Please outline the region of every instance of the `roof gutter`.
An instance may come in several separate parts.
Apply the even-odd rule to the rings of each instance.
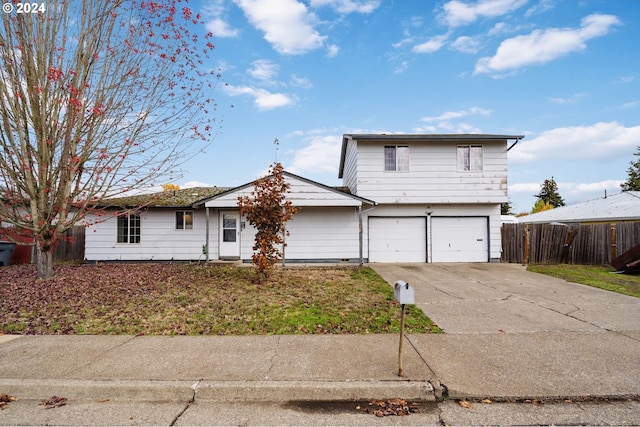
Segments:
[[[524,136],[520,137],[516,137],[515,139],[515,142],[510,146],[508,147],[507,152],[511,150],[523,137],[524,139]]]

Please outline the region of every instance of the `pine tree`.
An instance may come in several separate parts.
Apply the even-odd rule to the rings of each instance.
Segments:
[[[566,206],[564,201],[558,192],[558,187],[553,177],[552,176],[551,180],[546,179],[542,185],[539,193],[534,196],[546,203],[547,203],[554,208],[562,206]]]
[[[634,156],[638,157],[638,160],[630,162],[630,166],[627,171],[628,175],[627,181],[621,184],[622,191],[640,191],[640,146],[638,146],[634,155]]]
[[[501,215],[513,215],[512,208],[513,210],[513,207],[511,201],[507,201],[509,202],[503,203],[501,205]]]

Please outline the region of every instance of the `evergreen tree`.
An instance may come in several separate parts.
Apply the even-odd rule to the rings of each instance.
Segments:
[[[512,212],[513,207],[511,202],[509,201],[505,203],[502,203],[501,206],[501,215],[511,215],[515,214]]]
[[[550,205],[554,208],[561,206],[565,206],[565,202],[559,194],[558,191],[558,187],[553,177],[552,176],[551,180],[546,179],[542,185],[539,193],[535,197]]]
[[[627,171],[628,175],[627,181],[621,184],[622,191],[640,191],[640,146],[638,146],[634,154],[638,159],[638,160],[630,162],[630,166]]]

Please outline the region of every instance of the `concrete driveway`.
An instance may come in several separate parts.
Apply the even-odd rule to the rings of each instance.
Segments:
[[[371,263],[371,267],[390,283],[400,279],[410,283],[415,289],[416,304],[448,334],[572,331],[640,331],[640,299],[569,282],[539,274],[526,271],[524,266],[517,264],[479,263],[387,264]]]
[[[640,299],[528,272],[519,264],[375,264],[369,265],[391,284],[401,279],[414,286],[416,303],[446,334],[408,334],[407,339],[425,361],[437,379],[447,387],[451,398],[485,397],[511,399],[582,397],[615,398],[640,397]]]

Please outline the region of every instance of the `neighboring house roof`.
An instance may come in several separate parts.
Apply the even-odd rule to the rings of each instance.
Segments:
[[[595,199],[568,206],[560,207],[517,218],[520,223],[549,223],[553,222],[566,223],[607,222],[640,220],[640,191],[627,191],[603,198]]]
[[[188,208],[197,202],[228,190],[228,188],[214,187],[194,187],[182,189],[164,191],[160,192],[107,199],[102,200],[99,205],[105,208],[112,208],[140,207],[142,206],[147,207]]]
[[[331,187],[286,171],[283,171],[285,177],[300,181],[320,190],[329,193],[333,193],[342,200],[349,199],[353,200],[348,204],[353,205],[355,201],[359,205],[363,203],[375,206],[377,202],[351,194],[348,188],[344,187]],[[200,207],[204,205],[213,205],[215,204],[206,202],[219,201],[219,203],[215,203],[216,206],[229,205],[231,202],[235,207],[237,196],[233,193],[240,193],[244,190],[247,190],[255,184],[256,180],[234,188],[230,188],[204,199],[200,200],[193,204],[194,208]],[[323,205],[321,199],[317,198],[319,193],[307,193],[305,194],[293,194],[291,198],[295,205],[302,206],[304,205],[317,206]],[[338,204],[327,201],[326,206]],[[338,205],[345,205],[343,202]]]
[[[343,177],[347,145],[350,140],[355,140],[363,142],[372,141],[392,142],[390,141],[400,142],[425,143],[440,142],[454,142],[458,143],[462,141],[478,141],[517,140],[509,149],[510,150],[519,140],[524,138],[524,135],[508,135],[486,134],[344,134],[342,140],[341,155],[338,178]]]

